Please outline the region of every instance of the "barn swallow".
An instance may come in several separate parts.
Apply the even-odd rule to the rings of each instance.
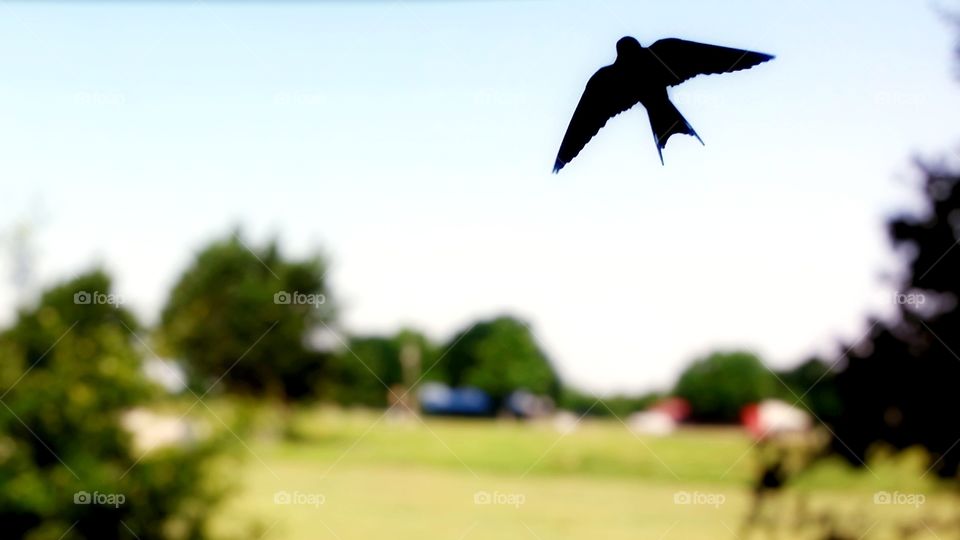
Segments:
[[[613,117],[641,103],[647,111],[653,135],[660,159],[663,165],[662,150],[671,136],[678,133],[694,136],[703,144],[702,139],[669,99],[667,89],[699,75],[726,73],[747,69],[775,58],[769,54],[694,42],[673,38],[660,40],[645,48],[635,38],[627,36],[620,39],[616,44],[617,56],[613,64],[600,68],[589,80],[564,136],[553,169],[555,174],[576,157],[591,138]]]

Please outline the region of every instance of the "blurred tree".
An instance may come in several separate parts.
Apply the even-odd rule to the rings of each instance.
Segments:
[[[132,448],[131,436],[120,425],[120,415],[157,397],[159,391],[145,380],[133,331],[139,327],[133,317],[122,305],[122,300],[111,293],[110,280],[103,272],[92,272],[43,293],[37,308],[21,310],[13,326],[0,334],[0,483],[0,522],[4,537],[42,540],[137,538],[144,539],[203,538],[204,522],[218,496],[205,472],[218,451],[212,439],[186,447],[174,447],[146,456]],[[97,496],[123,496],[121,504],[98,504]]]
[[[514,390],[523,389],[555,398],[559,395],[560,381],[549,360],[539,348],[527,324],[513,317],[503,316],[490,320],[480,322],[456,335],[445,348],[446,352],[429,376],[453,386],[473,386],[483,390],[499,402]]]
[[[345,405],[362,405],[376,407],[384,407],[387,403],[387,388],[400,382],[401,372],[399,359],[400,349],[392,338],[378,336],[357,336],[349,339],[346,347],[331,359],[325,383],[329,388],[324,394]]]
[[[159,335],[164,350],[182,359],[193,383],[201,388],[200,394],[215,383],[229,391],[282,398],[307,397],[314,392],[322,372],[325,355],[310,348],[307,342],[316,325],[330,321],[333,312],[328,298],[324,276],[325,264],[319,256],[299,262],[283,258],[275,242],[258,249],[249,249],[237,233],[204,248],[177,282],[162,313]]]
[[[696,361],[683,372],[676,383],[673,394],[690,402],[692,419],[704,422],[737,422],[743,406],[764,399],[779,396],[781,386],[772,372],[771,373],[755,355],[745,352],[718,352]]]
[[[376,407],[384,407],[389,403],[387,387],[412,385],[420,375],[421,366],[430,367],[436,357],[436,349],[423,334],[406,328],[391,337],[371,336],[354,336],[349,339],[345,347],[331,358],[323,384],[324,395],[343,405],[362,405]],[[408,366],[406,374],[402,361],[405,348],[415,348],[418,366]]]
[[[777,372],[778,376],[787,387],[779,394],[782,399],[792,404],[800,398],[802,403],[807,409],[820,418],[832,417],[838,414],[840,410],[840,403],[836,388],[836,372],[823,360],[816,358],[811,358],[792,369]]]
[[[861,463],[872,446],[881,442],[899,448],[921,445],[931,452],[931,468],[943,477],[956,477],[960,466],[960,425],[950,417],[960,406],[960,394],[955,387],[960,380],[960,311],[957,306],[960,298],[960,250],[955,248],[960,241],[960,171],[940,166],[935,168],[923,167],[925,210],[915,215],[898,217],[890,222],[889,231],[894,247],[906,258],[906,271],[900,282],[899,292],[890,299],[898,308],[898,318],[891,322],[875,321],[867,339],[856,345],[848,356],[846,368],[837,376],[837,387],[843,410],[831,419],[835,434],[834,448],[855,463]]]

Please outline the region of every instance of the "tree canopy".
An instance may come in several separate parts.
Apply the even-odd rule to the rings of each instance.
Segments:
[[[525,389],[535,393],[557,397],[560,389],[560,380],[549,360],[539,347],[528,325],[518,319],[508,316],[502,316],[488,320],[482,321],[457,333],[442,350],[446,351],[429,376],[453,386],[470,386],[482,389],[496,400],[501,400],[514,390]]]
[[[249,247],[237,233],[203,248],[178,280],[162,313],[159,336],[168,351],[183,361],[194,383],[204,391],[215,384],[229,391],[286,398],[310,395],[318,381],[323,365],[323,355],[307,346],[310,335],[320,324],[331,320],[333,313],[326,286],[324,261],[318,256],[303,260],[293,260],[283,256],[275,242],[259,247]]]
[[[756,356],[747,352],[735,351],[733,352],[717,352],[693,362],[680,376],[674,388],[674,395],[686,399],[691,407],[691,417],[696,420],[707,422],[734,422],[738,420],[741,409],[746,405],[767,398],[778,396],[781,386],[776,377]]]

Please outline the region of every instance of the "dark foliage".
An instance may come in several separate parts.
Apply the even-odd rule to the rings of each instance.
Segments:
[[[892,243],[906,259],[906,269],[896,297],[890,300],[897,303],[899,315],[894,322],[877,322],[868,338],[850,353],[846,368],[837,376],[837,387],[843,406],[842,413],[833,418],[835,449],[854,463],[861,463],[872,446],[880,442],[899,449],[917,445],[924,447],[931,453],[931,468],[942,477],[956,477],[960,463],[960,448],[954,447],[960,439],[960,425],[952,417],[960,407],[960,393],[955,389],[960,377],[960,311],[956,308],[960,294],[960,249],[955,249],[960,237],[960,174],[955,170],[942,166],[923,169],[926,208],[920,214],[896,218],[888,225]]]

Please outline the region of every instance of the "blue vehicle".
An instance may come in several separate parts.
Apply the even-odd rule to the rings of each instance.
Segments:
[[[479,389],[470,387],[458,388],[451,388],[441,383],[427,383],[422,386],[419,392],[420,407],[424,414],[435,415],[470,416],[492,416],[495,412],[493,399],[485,392]]]

